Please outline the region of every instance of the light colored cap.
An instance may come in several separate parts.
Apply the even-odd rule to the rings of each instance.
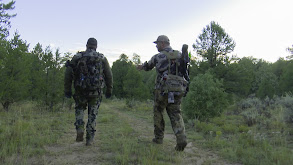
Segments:
[[[161,42],[166,42],[170,43],[169,38],[165,35],[161,35],[156,39],[158,40],[154,41],[154,43]]]

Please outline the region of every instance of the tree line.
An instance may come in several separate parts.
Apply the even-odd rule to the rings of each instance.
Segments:
[[[183,108],[188,109],[189,115],[194,117],[219,115],[226,106],[243,98],[254,96],[262,99],[289,94],[293,91],[293,47],[283,48],[288,50],[288,56],[286,59],[282,58],[273,63],[251,57],[246,57],[240,58],[230,55],[234,50],[236,43],[217,22],[212,21],[210,24],[203,28],[202,32],[196,39],[192,49],[198,56],[192,56],[189,68],[190,78],[189,92],[183,103]],[[29,50],[29,44],[16,32],[9,40],[10,19],[16,16],[16,14],[9,14],[9,11],[14,9],[15,2],[12,1],[6,4],[0,3],[0,90],[0,102],[6,111],[12,103],[25,100],[30,100],[39,102],[54,111],[55,105],[63,101],[63,83],[65,66],[64,65],[65,61],[71,59],[72,53],[60,53],[59,49],[54,50],[48,46],[44,48],[40,42],[31,50]],[[112,63],[112,68],[114,84],[113,93],[114,97],[121,99],[125,99],[144,100],[153,98],[153,92],[156,75],[155,69],[149,72],[142,71],[138,71],[135,66],[141,63],[140,56],[134,53],[132,57],[122,53],[119,58]],[[202,111],[194,111],[195,107]]]

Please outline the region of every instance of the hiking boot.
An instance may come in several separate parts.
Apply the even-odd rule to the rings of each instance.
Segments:
[[[87,133],[86,140],[86,146],[91,146],[93,143],[94,138],[94,134],[91,134]]]
[[[153,138],[152,141],[153,142],[157,144],[162,144],[163,143],[163,139],[155,138]]]
[[[78,130],[77,131],[76,142],[82,142],[83,141],[84,131]]]
[[[178,151],[183,151],[187,144],[186,142],[182,142],[184,143],[180,143],[176,145],[175,150]]]

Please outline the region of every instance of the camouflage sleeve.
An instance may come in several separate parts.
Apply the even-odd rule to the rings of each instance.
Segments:
[[[113,81],[112,72],[110,66],[106,57],[105,56],[103,61],[104,63],[104,68],[105,66],[104,70],[105,82],[106,82],[107,90],[112,93],[113,85]]]
[[[71,61],[68,60],[65,65],[66,67],[64,78],[64,92],[71,92],[72,90],[73,74],[73,69],[76,65],[77,64],[77,60],[81,57],[81,54],[79,53],[75,55],[74,56]]]
[[[66,67],[64,79],[64,92],[66,93],[70,92],[70,93],[72,92],[72,88],[73,74],[73,69],[71,65],[71,61],[68,60],[65,65]]]
[[[143,65],[143,69],[146,71],[152,70],[155,66],[156,64],[156,60],[157,62],[156,57],[158,55],[154,55],[149,61],[144,63]]]

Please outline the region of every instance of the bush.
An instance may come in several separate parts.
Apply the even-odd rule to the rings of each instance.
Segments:
[[[240,114],[244,117],[245,121],[248,125],[249,126],[251,126],[257,123],[265,125],[269,128],[282,128],[284,127],[284,123],[293,123],[293,98],[289,95],[285,95],[287,96],[280,97],[276,97],[276,96],[272,99],[266,98],[263,100],[261,100],[255,97],[248,98],[240,102],[236,111],[235,110],[236,114]]]
[[[282,109],[283,107],[284,113],[284,118],[285,122],[289,123],[293,123],[293,97],[291,95],[287,94],[286,96],[282,97],[281,98],[276,100],[276,104],[281,106]]]
[[[225,93],[223,87],[222,89],[223,83],[223,82],[217,79],[209,72],[208,72],[204,74],[201,74],[196,77],[191,81],[190,86],[189,92],[186,97],[183,101],[182,106],[184,112],[184,116],[189,119],[198,119],[202,121],[203,121],[216,116],[219,116],[228,105],[228,97],[227,93]]]

